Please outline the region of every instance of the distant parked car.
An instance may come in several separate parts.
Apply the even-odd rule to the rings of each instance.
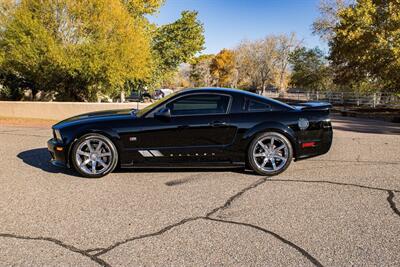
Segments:
[[[278,92],[278,89],[275,87],[270,87],[266,89],[267,92],[276,93]]]
[[[163,98],[173,93],[173,90],[171,89],[156,89],[154,95],[154,99],[158,100],[159,99]]]
[[[146,91],[142,92],[138,91],[132,91],[131,93],[126,99],[127,102],[140,102],[144,101],[147,97],[147,99],[151,99],[151,95]]]

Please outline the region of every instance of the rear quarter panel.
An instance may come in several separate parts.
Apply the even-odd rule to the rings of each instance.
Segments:
[[[231,121],[237,125],[237,135],[234,144],[229,151],[234,159],[233,161],[245,161],[248,147],[254,137],[261,133],[271,131],[279,132],[287,137],[291,143],[293,148],[294,156],[296,160],[319,155],[327,152],[330,148],[332,137],[332,129],[329,121],[327,121],[329,117],[329,111],[318,110],[302,111],[294,109],[295,110],[275,111],[265,112],[243,113],[231,114]],[[305,130],[301,130],[298,125],[299,118],[306,118],[309,122],[309,127]],[[316,146],[311,148],[301,148],[304,142],[316,142]]]
[[[234,161],[245,161],[246,159],[247,148],[254,137],[263,132],[270,131],[278,132],[286,136],[292,144],[296,154],[297,148],[296,144],[298,144],[296,132],[292,129],[291,125],[297,123],[296,117],[296,112],[290,111],[271,111],[267,112],[255,112],[231,114],[231,122],[235,124],[237,128],[237,133],[235,141],[229,152],[234,156]]]

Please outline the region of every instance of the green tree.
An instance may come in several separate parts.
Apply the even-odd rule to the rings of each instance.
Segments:
[[[2,55],[1,69],[8,75],[12,75],[20,79],[34,91],[41,90],[56,90],[60,93],[74,99],[96,100],[97,93],[110,94],[120,90],[127,79],[143,79],[151,73],[149,67],[151,60],[150,39],[145,29],[144,20],[138,20],[131,16],[124,5],[118,0],[95,0],[91,1],[75,0],[62,0],[58,1],[44,0],[23,0],[17,5],[10,19],[5,19],[0,38],[0,50]]]
[[[400,91],[400,85],[400,50],[400,0],[357,0],[351,5],[341,8],[337,12],[337,22],[332,29],[333,33],[329,43],[331,51],[330,57],[334,66],[336,71],[335,80],[336,83],[343,86],[351,86],[356,89],[361,88],[368,90]]]
[[[291,79],[290,84],[293,86],[298,87],[303,89],[314,90],[323,90],[332,89],[332,82],[331,71],[328,62],[325,57],[323,52],[319,48],[309,49],[302,47],[297,49],[291,53],[289,61],[292,67]]]
[[[204,49],[204,30],[202,25],[197,18],[197,12],[187,11],[183,11],[180,18],[176,21],[170,24],[163,25],[155,29],[152,41],[153,54],[155,62],[154,74],[154,78],[161,80],[166,76],[173,76],[180,64],[188,62],[199,52]]]
[[[211,63],[210,68],[211,75],[215,81],[216,86],[229,87],[235,87],[237,76],[236,66],[235,61],[235,55],[233,51],[227,49],[223,49],[213,58]]]
[[[121,0],[123,4],[127,7],[129,12],[135,16],[142,16],[142,15],[155,13],[163,4],[166,0]]]

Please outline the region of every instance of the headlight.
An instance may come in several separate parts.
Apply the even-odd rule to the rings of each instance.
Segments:
[[[60,131],[56,129],[55,131],[54,129],[54,134],[56,139],[60,141],[62,141],[62,137]]]

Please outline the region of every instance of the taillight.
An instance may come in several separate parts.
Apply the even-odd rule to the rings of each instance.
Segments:
[[[303,148],[315,147],[316,146],[316,142],[304,142],[306,143],[302,143],[301,147],[302,145],[302,149]]]

